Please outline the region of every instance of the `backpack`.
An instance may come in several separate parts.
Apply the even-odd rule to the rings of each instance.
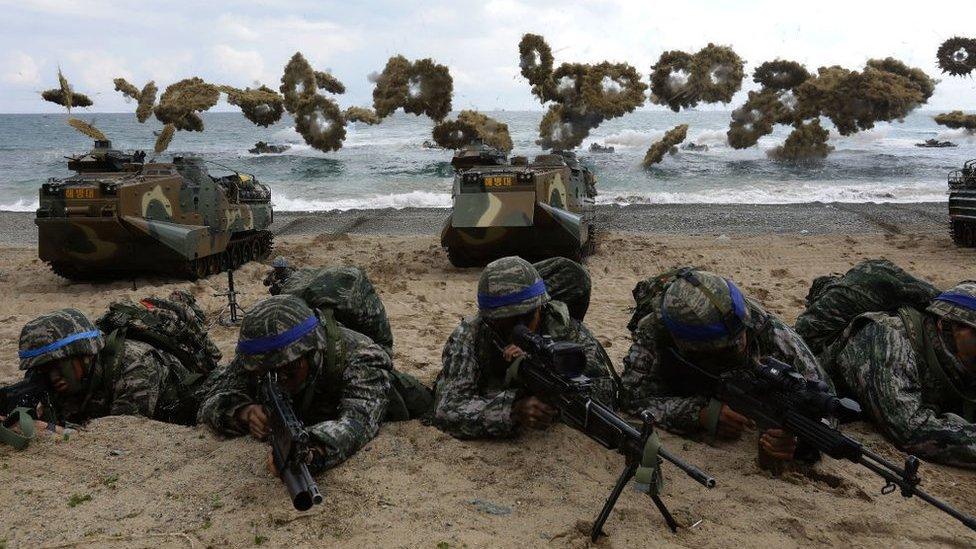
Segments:
[[[291,295],[301,298],[311,307],[322,311],[331,310],[335,320],[347,328],[368,336],[392,356],[393,340],[392,332],[384,306],[374,287],[363,269],[357,267],[331,266],[318,269],[307,269],[297,270],[279,285],[280,294]]]
[[[567,305],[571,317],[578,321],[582,322],[590,304],[591,288],[591,281],[588,271],[580,264],[564,257],[554,257],[533,264],[544,282],[548,293],[553,300],[561,301]]]
[[[210,373],[216,370],[222,357],[221,353],[208,334],[208,329],[201,311],[188,293],[190,303],[154,297],[145,298],[137,303],[130,301],[119,301],[111,303],[107,312],[95,321],[98,328],[106,334],[106,346],[99,354],[100,360],[104,360],[111,375],[118,370],[123,346],[126,340],[140,341],[175,357],[182,367],[170,372],[175,378],[175,393],[163,395],[171,408],[166,411],[166,421],[184,424],[194,424],[198,403],[198,393]]]
[[[796,320],[794,328],[815,354],[820,355],[841,336],[846,328],[856,317],[869,312],[895,313],[901,308],[925,309],[931,300],[939,294],[939,290],[929,283],[913,276],[886,259],[864,260],[843,274],[823,276],[814,280],[806,299],[807,308]]]

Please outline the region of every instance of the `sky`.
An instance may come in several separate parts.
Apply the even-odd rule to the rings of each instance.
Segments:
[[[832,64],[859,70],[867,59],[893,56],[942,80],[925,110],[976,109],[976,79],[941,75],[934,58],[940,42],[955,35],[976,37],[976,1],[821,1],[802,3],[760,0],[675,2],[607,0],[572,1],[460,0],[330,2],[318,0],[235,2],[224,0],[150,2],[126,2],[102,0],[0,0],[0,113],[59,112],[61,108],[40,99],[40,91],[56,87],[59,66],[77,91],[88,94],[96,104],[82,112],[130,112],[136,107],[113,88],[112,79],[121,75],[140,88],[151,79],[161,88],[180,79],[196,75],[212,83],[241,87],[265,84],[277,89],[284,65],[295,52],[300,50],[316,69],[330,71],[346,85],[348,91],[337,99],[342,107],[371,105],[371,74],[381,70],[389,57],[400,53],[411,59],[429,57],[449,67],[454,80],[454,109],[505,110],[543,110],[519,73],[517,43],[526,31],[543,35],[554,50],[556,62],[628,62],[646,77],[662,51],[676,49],[694,52],[711,42],[732,47],[746,62],[747,75],[763,61],[779,58],[801,61],[810,69]],[[744,101],[746,91],[757,87],[748,77],[732,104],[710,106],[727,110]],[[223,102],[216,110],[232,110]]]

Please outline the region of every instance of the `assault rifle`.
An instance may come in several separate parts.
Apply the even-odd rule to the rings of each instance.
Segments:
[[[260,398],[268,414],[270,433],[269,437],[274,463],[297,511],[305,511],[322,502],[323,498],[307,466],[313,458],[310,437],[302,421],[297,418],[291,405],[290,399],[284,394],[278,385],[276,375],[270,371],[260,383]]]
[[[918,475],[919,459],[912,454],[907,457],[903,467],[891,462],[826,423],[826,419],[833,418],[842,423],[859,418],[861,411],[860,405],[852,399],[835,397],[824,382],[807,380],[792,366],[770,357],[756,363],[747,372],[740,369],[720,375],[710,373],[687,360],[676,351],[671,350],[680,363],[711,382],[713,397],[739,413],[751,419],[762,429],[776,428],[788,431],[809,446],[835,459],[844,459],[863,466],[881,477],[886,482],[881,494],[889,494],[897,490],[906,498],[916,496],[960,521],[969,528],[976,531],[976,518],[958,510],[918,488],[921,480]]]
[[[527,355],[518,367],[514,377],[532,394],[546,403],[559,409],[562,421],[608,449],[617,451],[625,457],[626,465],[591,530],[591,539],[595,542],[603,533],[603,526],[625,486],[638,472],[638,467],[651,468],[656,481],[660,481],[659,465],[662,459],[670,462],[707,488],[715,487],[715,480],[706,473],[680,459],[661,446],[654,433],[652,416],[645,412],[642,427],[637,429],[615,413],[610,407],[590,396],[592,388],[590,380],[582,374],[587,359],[582,346],[568,342],[553,342],[551,338],[538,335],[522,325],[517,325],[514,332],[514,341]],[[676,531],[677,525],[664,503],[653,488],[646,491],[672,531]]]
[[[0,416],[6,417],[17,408],[26,408],[32,416],[36,417],[36,411],[39,404],[44,404],[49,411],[51,406],[49,389],[42,380],[30,375],[21,381],[0,389]]]

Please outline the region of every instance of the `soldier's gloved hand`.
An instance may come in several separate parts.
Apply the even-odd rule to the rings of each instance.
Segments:
[[[740,438],[743,432],[747,429],[751,429],[755,428],[755,423],[747,417],[740,414],[731,409],[728,405],[723,404],[720,413],[716,433],[717,438],[729,440]],[[701,410],[699,417],[699,422],[702,427],[708,429],[707,406]]]
[[[535,397],[530,396],[513,402],[512,417],[513,421],[518,425],[536,429],[545,429],[554,422],[558,414],[558,409],[550,406]]]
[[[269,433],[268,418],[265,410],[263,406],[258,404],[250,404],[240,408],[235,414],[235,418],[242,429],[247,429],[253,437],[259,440],[265,439]]]
[[[760,436],[759,443],[759,451],[761,455],[760,463],[764,458],[781,461],[788,461],[793,459],[797,444],[797,439],[790,432],[779,429],[769,429]]]
[[[506,362],[511,363],[516,359],[524,356],[525,352],[521,348],[514,344],[509,344],[503,351],[503,357]]]

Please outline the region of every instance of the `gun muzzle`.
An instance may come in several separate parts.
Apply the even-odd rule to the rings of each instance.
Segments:
[[[314,480],[305,466],[300,466],[293,469],[287,469],[283,471],[281,477],[292,500],[294,508],[299,511],[307,511],[314,505],[322,504],[323,498]]]

